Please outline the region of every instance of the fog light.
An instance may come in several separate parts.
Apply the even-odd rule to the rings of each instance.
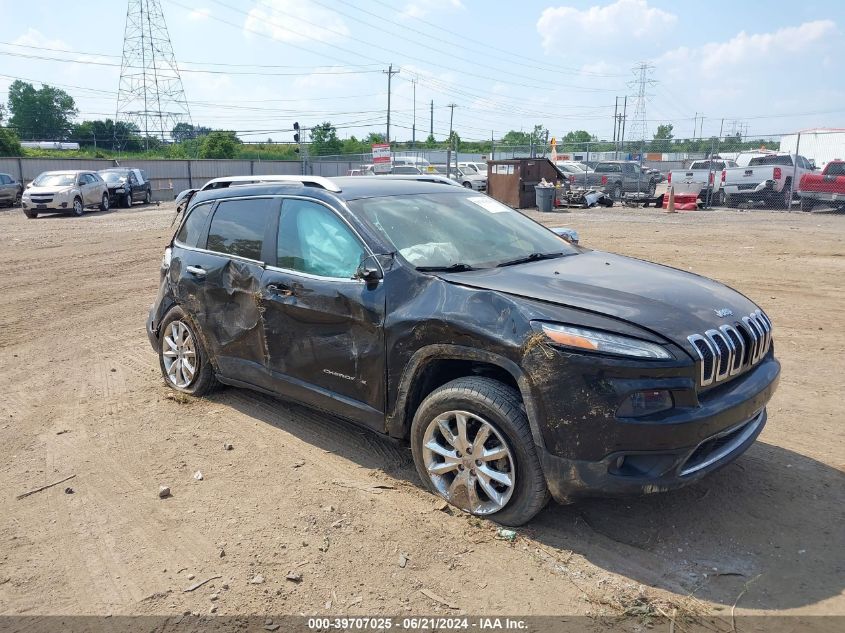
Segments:
[[[617,410],[616,417],[639,417],[664,411],[673,408],[674,404],[673,398],[671,394],[668,390],[651,390],[635,392],[625,398]]]

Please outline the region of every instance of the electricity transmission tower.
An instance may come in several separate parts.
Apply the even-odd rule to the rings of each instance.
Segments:
[[[640,141],[644,147],[648,130],[646,114],[646,105],[647,99],[651,96],[648,92],[648,88],[656,84],[655,80],[651,79],[651,74],[654,70],[654,66],[644,63],[639,63],[633,70],[635,77],[628,85],[632,90],[636,90],[636,97],[634,114],[630,124],[630,139]]]
[[[145,145],[149,148],[149,138],[157,138],[163,141],[170,138],[172,130],[177,123],[192,123],[182,83],[159,0],[129,0],[125,26],[124,43],[118,94],[116,120],[132,124],[145,138]]]

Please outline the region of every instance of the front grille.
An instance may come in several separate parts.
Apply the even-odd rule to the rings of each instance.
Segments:
[[[37,204],[44,204],[49,203],[53,201],[53,195],[43,195],[41,196],[32,196],[31,199],[32,203]]]
[[[763,420],[763,411],[760,411],[749,420],[737,426],[710,437],[697,446],[680,468],[679,476],[687,476],[714,464],[728,457],[749,439],[761,425]]]
[[[772,337],[772,323],[760,309],[732,324],[727,324],[715,329],[708,330],[703,334],[693,334],[687,338],[697,352],[698,360],[700,385],[704,387],[724,381],[757,364],[766,354],[770,348]]]

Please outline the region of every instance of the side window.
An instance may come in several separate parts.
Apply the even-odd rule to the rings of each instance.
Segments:
[[[128,181],[132,184],[137,184],[137,180],[135,176],[133,171],[129,171],[128,174]]]
[[[179,231],[176,237],[177,241],[187,246],[196,247],[200,238],[200,234],[205,224],[212,207],[210,203],[197,206],[190,212]]]
[[[11,181],[8,176],[4,174],[0,174],[0,184],[9,184],[12,182]]]
[[[255,198],[251,199],[224,201],[218,204],[210,225],[207,243],[207,249],[215,252],[229,254],[254,260],[261,261],[261,254],[266,225],[273,211],[278,208],[278,201],[270,198]]]
[[[277,246],[277,267],[325,277],[351,279],[354,275],[365,253],[364,248],[347,225],[331,211],[322,205],[304,200],[286,200],[283,205],[279,226]]]

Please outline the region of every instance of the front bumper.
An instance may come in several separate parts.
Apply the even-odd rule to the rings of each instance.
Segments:
[[[539,448],[538,453],[552,496],[561,503],[581,496],[614,496],[655,493],[683,487],[730,463],[748,449],[763,429],[767,419],[766,406],[778,386],[780,364],[771,355],[747,373],[726,384],[701,394],[699,406],[678,407],[667,417],[659,420],[615,419],[593,427],[593,433],[601,435],[601,443],[608,450],[598,458],[591,456],[582,457],[576,448],[564,454],[556,454],[546,448]],[[582,439],[591,430],[581,430]]]
[[[23,209],[30,209],[42,212],[64,212],[72,209],[72,205],[70,201],[66,200],[53,200],[49,202],[40,202],[25,198],[21,198],[21,205]]]

